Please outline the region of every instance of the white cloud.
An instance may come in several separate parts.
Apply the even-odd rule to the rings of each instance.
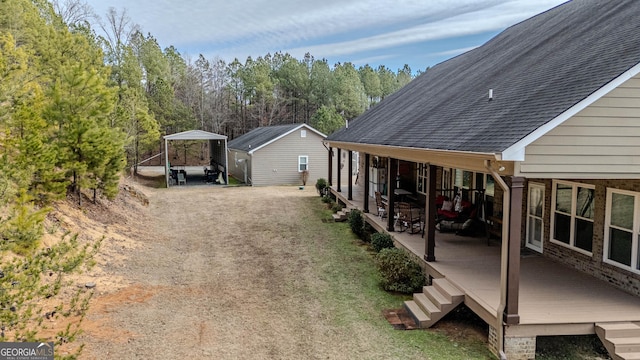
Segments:
[[[190,52],[218,55],[224,59],[254,57],[277,51],[287,51],[298,58],[309,52],[318,58],[350,55],[427,41],[449,39],[491,31],[497,31],[560,3],[561,0],[390,0],[246,0],[240,1],[218,0],[193,0],[186,2],[175,0],[87,0],[100,14],[104,14],[110,5],[118,9],[127,8],[132,21],[157,38],[162,46],[174,45],[182,52]],[[381,57],[386,55],[369,54],[365,57]]]

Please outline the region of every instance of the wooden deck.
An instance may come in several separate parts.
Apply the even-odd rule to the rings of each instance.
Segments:
[[[513,336],[566,335],[595,334],[595,323],[627,321],[640,321],[640,298],[631,295],[593,277],[552,261],[536,253],[526,251],[522,254],[519,300],[520,324],[507,328],[507,333]],[[493,241],[488,246],[486,237],[465,237],[450,233],[440,233],[436,231],[435,263],[422,260],[427,272],[434,277],[445,277],[465,293],[465,304],[491,326],[499,326],[502,316],[498,310],[500,302],[500,264],[501,242]],[[393,232],[391,234],[397,242],[421,259],[425,252],[426,243],[420,234],[413,234]],[[354,208],[363,209],[363,190],[353,186],[352,201],[347,200],[347,189],[346,184],[339,193],[332,189],[341,201]],[[376,215],[375,199],[370,198],[368,220],[378,231],[386,230],[386,219],[382,220]]]

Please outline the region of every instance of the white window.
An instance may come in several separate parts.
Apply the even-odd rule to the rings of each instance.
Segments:
[[[591,255],[592,251],[593,241],[594,203],[594,186],[585,184],[560,181],[554,181],[553,185],[552,202],[551,231],[551,241],[571,248],[580,252]]]
[[[302,129],[300,133],[301,137],[302,138],[306,138],[307,135],[307,131],[303,129],[303,131]]]
[[[426,195],[428,183],[427,180],[429,164],[424,164],[420,163],[422,164],[418,164],[417,173],[417,185],[416,191],[421,194],[425,194]]]
[[[539,252],[543,252],[542,241],[542,237],[544,226],[544,210],[545,188],[543,184],[533,183],[529,183],[528,197],[527,216],[526,239],[526,247]]]
[[[604,257],[603,261],[640,274],[640,251],[638,242],[640,229],[640,193],[611,189],[607,189],[606,217],[605,222],[605,234]]]
[[[308,156],[306,155],[302,155],[298,157],[298,171],[300,172],[308,170]]]

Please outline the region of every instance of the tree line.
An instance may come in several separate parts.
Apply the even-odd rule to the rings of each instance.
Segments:
[[[97,196],[113,197],[117,194],[119,177],[125,167],[137,167],[143,153],[158,152],[161,136],[187,130],[198,129],[226,135],[232,139],[260,126],[294,123],[308,123],[328,135],[410,81],[413,75],[408,65],[394,72],[386,67],[356,66],[351,62],[332,64],[307,54],[301,59],[279,52],[258,57],[227,62],[219,58],[209,59],[202,55],[194,59],[183,55],[173,46],[162,48],[152,34],[145,34],[127,15],[112,8],[103,18],[96,16],[91,8],[80,0],[0,0],[0,186],[0,235],[5,243],[15,242],[27,245],[42,232],[42,222],[52,201],[74,193],[81,202],[83,189]]]

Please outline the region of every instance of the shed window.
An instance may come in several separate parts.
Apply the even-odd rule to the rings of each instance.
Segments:
[[[594,214],[594,197],[595,191],[593,186],[583,184],[567,182],[555,181],[553,185],[553,198],[552,202],[553,206],[551,222],[551,227],[552,231],[551,238],[553,242],[566,246],[587,254],[591,255],[592,251]]]
[[[300,172],[308,170],[308,156],[306,155],[302,155],[298,157],[299,161],[298,162],[298,171]]]
[[[640,273],[640,252],[638,240],[640,235],[640,212],[638,208],[640,205],[640,193],[617,190],[618,189],[608,189],[606,210],[605,229],[604,261],[622,268]]]
[[[307,134],[307,131],[303,129],[302,131],[301,129],[300,135],[301,133],[301,138],[306,138]]]

